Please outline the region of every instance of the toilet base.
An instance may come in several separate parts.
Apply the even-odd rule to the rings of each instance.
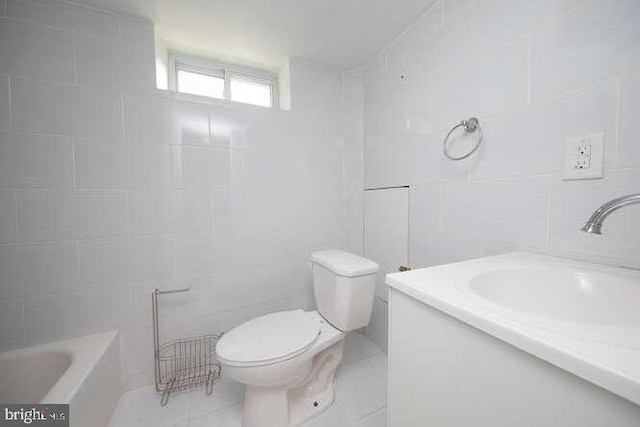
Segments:
[[[287,389],[276,389],[251,386],[247,386],[245,393],[245,399],[243,405],[243,410],[242,423],[243,427],[265,427],[269,425],[275,427],[289,427],[289,402]]]
[[[302,380],[291,387],[283,388],[266,388],[247,385],[243,407],[243,427],[296,427],[326,410],[333,403],[335,396],[334,379],[336,371],[342,359],[344,347],[344,338],[314,356],[311,372]]]

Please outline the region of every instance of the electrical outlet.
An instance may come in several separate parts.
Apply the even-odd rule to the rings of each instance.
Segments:
[[[563,179],[568,180],[597,179],[603,177],[604,145],[604,134],[591,135],[567,138],[565,141],[565,149]]]

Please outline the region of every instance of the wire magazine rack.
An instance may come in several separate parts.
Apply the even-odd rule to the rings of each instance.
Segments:
[[[155,387],[157,391],[162,393],[160,402],[161,406],[166,406],[171,392],[204,386],[206,395],[211,395],[214,382],[221,377],[221,365],[217,362],[215,350],[216,345],[222,334],[212,334],[173,340],[160,345],[158,313],[158,296],[163,295],[189,291],[191,287],[180,289],[163,291],[156,289],[151,293],[153,322]]]

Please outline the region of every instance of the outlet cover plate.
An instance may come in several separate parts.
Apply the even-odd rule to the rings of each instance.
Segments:
[[[571,137],[565,139],[564,165],[563,172],[563,180],[573,180],[598,179],[603,177],[604,155],[604,133],[591,135]]]

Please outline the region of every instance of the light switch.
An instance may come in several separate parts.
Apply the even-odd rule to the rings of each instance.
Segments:
[[[604,134],[591,135],[567,138],[565,141],[565,148],[563,178],[565,180],[597,179],[603,177],[604,149]]]

